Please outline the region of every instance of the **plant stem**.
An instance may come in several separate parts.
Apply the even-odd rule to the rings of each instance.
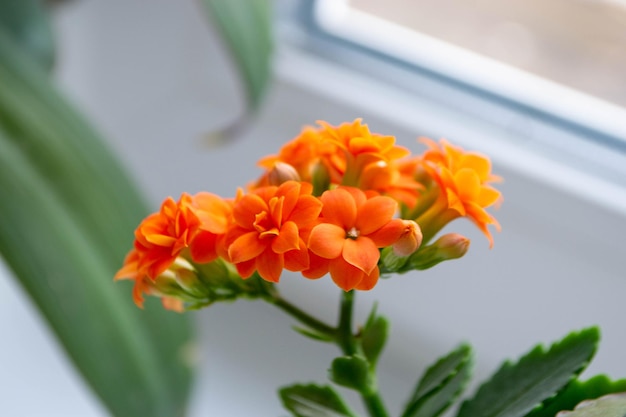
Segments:
[[[357,338],[352,331],[353,322],[354,295],[354,291],[342,292],[340,307],[339,322],[336,328],[325,323],[310,315],[281,297],[277,290],[275,288],[267,292],[263,298],[270,303],[274,305],[293,317],[301,323],[321,334],[325,335],[335,341],[345,356],[352,356],[360,352]],[[388,417],[389,415],[386,410],[377,387],[376,370],[370,366],[369,373],[371,384],[368,390],[360,392],[361,397],[370,417]]]
[[[337,329],[315,318],[284,299],[277,292],[273,292],[270,297],[266,298],[266,300],[295,318],[303,324],[316,331],[331,338],[336,339],[337,337]]]
[[[352,330],[352,323],[354,299],[354,291],[352,290],[347,292],[343,292],[341,297],[339,321],[338,326],[338,335],[337,342],[342,351],[345,355],[350,356],[356,353],[356,343]]]
[[[336,340],[343,353],[347,356],[351,356],[358,353],[358,344],[355,336],[352,331],[352,323],[354,300],[354,291],[342,292],[337,338]],[[373,366],[369,368],[369,377],[371,384],[368,392],[360,391],[360,395],[370,417],[389,417],[377,387],[376,369]]]
[[[368,412],[371,417],[388,417],[388,414],[383,403],[381,396],[377,389],[373,393],[369,394],[361,394],[362,398]]]

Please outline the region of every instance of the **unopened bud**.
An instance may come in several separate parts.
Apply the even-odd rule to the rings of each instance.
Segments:
[[[437,248],[437,254],[448,260],[460,258],[466,254],[469,248],[470,240],[466,237],[455,233],[451,233],[442,236],[432,244]]]
[[[410,255],[416,251],[420,247],[422,240],[422,233],[419,225],[415,221],[409,220],[402,220],[405,228],[399,239],[392,245],[394,253],[398,256],[405,257]]]
[[[277,161],[274,165],[272,169],[268,173],[268,181],[270,185],[278,186],[288,181],[301,181],[300,177],[298,173],[295,168],[291,165],[283,162]]]
[[[321,196],[323,192],[329,189],[331,182],[331,177],[326,166],[319,161],[312,169],[312,175],[311,182],[313,185],[313,195],[317,196]]]
[[[191,292],[198,291],[201,284],[200,280],[198,278],[197,272],[193,265],[189,261],[182,257],[178,257],[165,273],[170,274],[171,279],[174,279],[178,285],[186,291]]]
[[[460,234],[452,233],[444,235],[438,239],[432,244],[421,248],[414,254],[409,259],[408,265],[410,269],[415,269],[422,270],[430,268],[444,261],[460,258],[466,254],[469,248],[470,240]]]

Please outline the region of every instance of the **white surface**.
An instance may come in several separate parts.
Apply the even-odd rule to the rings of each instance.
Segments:
[[[405,275],[381,282],[374,291],[357,295],[359,318],[364,319],[372,303],[379,300],[379,310],[391,318],[393,325],[391,339],[381,363],[381,387],[393,412],[398,410],[424,366],[463,340],[477,348],[477,381],[486,376],[506,357],[514,358],[539,342],[551,342],[572,330],[596,323],[603,327],[603,344],[587,374],[605,372],[614,377],[626,376],[623,348],[626,338],[623,310],[626,285],[623,237],[626,232],[625,214],[574,194],[552,188],[557,183],[543,180],[566,175],[563,167],[539,156],[524,161],[522,152],[517,160],[502,150],[494,160],[496,173],[504,176],[505,203],[497,214],[504,231],[495,235],[495,248],[489,251],[487,241],[467,223],[457,222],[449,229],[468,234],[474,240],[468,257],[420,274]],[[256,124],[239,140],[223,148],[211,149],[201,140],[204,134],[230,121],[241,108],[232,71],[191,1],[81,0],[59,14],[59,25],[64,47],[60,77],[66,89],[112,141],[156,207],[162,197],[206,189],[226,196],[258,174],[254,162],[297,134],[301,126],[322,118],[334,124],[363,116],[375,132],[397,135],[399,142],[418,151],[413,139],[423,133],[412,124],[438,125],[438,131],[452,130],[449,139],[471,146],[457,120],[419,118],[404,123],[375,109],[324,91],[319,73],[286,76],[290,63],[280,63],[279,78]],[[325,382],[326,368],[336,352],[333,347],[312,343],[290,330],[291,320],[259,302],[241,302],[198,311],[202,360],[189,416],[284,416],[274,388],[297,381]],[[106,413],[81,382],[33,308],[5,271],[0,269],[0,395],[2,415],[22,417],[104,417]],[[339,291],[326,279],[312,282],[295,275],[286,275],[279,288],[291,299],[330,321],[334,319]],[[346,92],[358,88],[362,103],[380,102],[380,108],[389,108],[382,88],[364,89],[349,77],[341,79]],[[573,179],[583,174],[574,167],[569,167]],[[534,175],[522,168],[532,160]]]

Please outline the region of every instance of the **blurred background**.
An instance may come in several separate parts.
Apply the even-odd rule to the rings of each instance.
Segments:
[[[485,238],[469,224],[459,220],[446,229],[468,235],[473,241],[467,257],[424,272],[394,277],[357,296],[357,318],[364,321],[374,301],[393,324],[390,340],[380,364],[380,386],[393,413],[399,410],[425,366],[464,340],[476,349],[476,382],[485,378],[506,358],[515,358],[539,342],[549,343],[576,329],[596,324],[602,327],[603,343],[587,374],[606,373],[615,378],[626,377],[624,305],[626,286],[623,236],[626,232],[626,129],[624,65],[625,16],[620,2],[506,2],[450,2],[368,1],[340,2],[333,21],[324,22],[315,2],[277,1],[277,38],[274,84],[257,116],[237,139],[217,146],[209,135],[243,114],[245,105],[232,63],[194,0],[75,0],[60,5],[53,16],[60,46],[57,76],[62,88],[99,128],[139,182],[154,210],[164,197],[207,190],[227,197],[260,173],[254,163],[318,119],[337,124],[362,116],[373,132],[395,135],[399,143],[419,153],[418,136],[441,137],[492,156],[495,174],[503,176],[504,204],[495,214],[503,226],[491,251]],[[275,388],[297,381],[325,382],[327,366],[337,353],[333,347],[311,342],[291,330],[292,321],[261,302],[238,302],[193,312],[201,337],[197,350],[198,377],[189,416],[284,416]],[[61,416],[102,417],[107,414],[76,374],[29,301],[4,268],[0,268],[0,399],[6,416]],[[292,300],[329,321],[334,321],[339,292],[328,278],[311,282],[294,274],[284,276],[279,288]],[[421,32],[417,37],[391,40],[402,47],[386,51],[348,34],[332,30],[338,25],[346,30],[363,17],[362,13]],[[397,51],[434,47],[420,36],[439,38],[441,50],[413,67]],[[526,91],[488,90],[496,78]],[[474,52],[515,65],[515,69],[475,57]],[[368,26],[371,36],[382,38],[394,31]],[[473,55],[453,55],[458,51],[446,43],[474,50]],[[455,61],[461,75],[446,70],[445,60]],[[586,124],[589,117],[599,113],[604,116]]]
[[[356,9],[465,48],[622,106],[626,106],[626,55],[624,48],[626,41],[626,2],[622,0],[568,0],[532,1],[511,0],[504,2],[493,0],[462,1],[458,0],[432,1],[423,0],[419,1],[393,0],[384,2],[372,0],[353,0],[348,3]]]

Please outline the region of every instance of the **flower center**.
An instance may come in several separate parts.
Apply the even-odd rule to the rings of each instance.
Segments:
[[[355,227],[353,227],[347,231],[346,236],[346,237],[354,240],[354,239],[358,238],[358,237],[360,233]]]

